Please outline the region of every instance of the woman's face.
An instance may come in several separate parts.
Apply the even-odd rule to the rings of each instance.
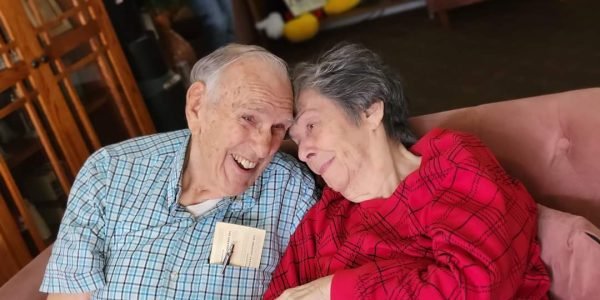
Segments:
[[[362,166],[366,162],[369,138],[369,128],[362,121],[360,125],[356,125],[338,105],[332,99],[328,98],[313,90],[305,90],[300,93],[298,100],[298,111],[294,124],[290,129],[290,136],[298,146],[298,153],[299,159],[307,163],[311,170],[322,177],[329,187],[345,195],[349,188],[353,187],[353,182],[360,179]]]

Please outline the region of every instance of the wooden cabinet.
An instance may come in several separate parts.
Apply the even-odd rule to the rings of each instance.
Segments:
[[[0,0],[0,257],[0,285],[54,239],[65,206],[68,192],[76,173],[89,155],[103,145],[154,132],[154,127],[107,16],[101,0]]]

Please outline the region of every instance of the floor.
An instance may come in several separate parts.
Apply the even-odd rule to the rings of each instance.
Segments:
[[[273,42],[268,48],[285,59],[292,65],[299,61],[309,59],[340,41],[345,40],[362,43],[380,54],[386,62],[401,74],[411,102],[410,105],[412,116],[485,103],[589,87],[600,86],[600,0],[491,0],[455,10],[450,13],[451,29],[443,28],[437,21],[429,19],[425,8],[397,14],[341,28],[321,32],[313,39],[301,44],[290,44],[286,42]]]

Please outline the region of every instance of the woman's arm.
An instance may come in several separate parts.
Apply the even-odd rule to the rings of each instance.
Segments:
[[[427,172],[421,170],[423,186],[433,197],[426,203],[415,201],[418,205],[411,206],[411,199],[406,202],[418,222],[417,231],[424,237],[430,239],[430,246],[422,251],[432,251],[425,258],[403,256],[392,260],[377,260],[354,269],[345,270],[335,273],[332,282],[332,299],[373,298],[445,299],[454,298],[506,299],[525,294],[532,298],[544,297],[549,285],[549,279],[540,257],[540,249],[535,239],[537,218],[535,203],[522,184],[506,174],[490,151],[474,136],[450,136],[447,140],[443,137],[432,142],[432,148],[451,150],[448,155],[428,167],[452,169],[442,182],[426,176]]]

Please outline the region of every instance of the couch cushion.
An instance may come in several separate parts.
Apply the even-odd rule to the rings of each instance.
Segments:
[[[600,239],[600,230],[584,218],[538,205],[539,224],[538,235],[542,249],[541,256],[552,276],[551,296],[556,299],[597,299],[600,293],[600,242],[593,238]]]
[[[417,134],[421,135],[434,127],[441,127],[470,132],[480,137],[485,144],[491,148],[507,171],[521,180],[536,199],[546,206],[584,216],[597,226],[600,226],[600,162],[598,156],[600,152],[600,88],[594,88],[488,104],[411,118],[411,123]]]

